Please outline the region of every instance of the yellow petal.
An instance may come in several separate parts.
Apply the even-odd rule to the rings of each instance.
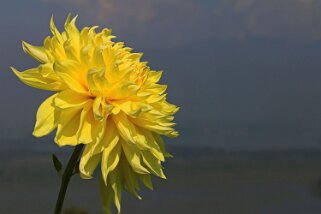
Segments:
[[[79,142],[83,144],[88,144],[92,142],[93,142],[92,134],[91,132],[92,122],[94,122],[92,115],[92,102],[87,102],[89,103],[86,103],[81,113],[80,118],[80,126],[77,134]]]
[[[120,163],[121,164],[120,166],[124,177],[125,179],[124,178],[125,185],[127,190],[137,198],[140,200],[141,200],[141,197],[137,194],[136,189],[139,189],[139,186],[137,180],[138,179],[136,175],[139,175],[133,171],[127,161],[123,156]]]
[[[80,115],[80,111],[79,109],[75,109],[69,108],[71,109],[66,109],[62,111],[61,110],[60,116],[58,122],[57,132],[56,134],[55,141],[59,146],[63,146],[68,145],[74,146],[79,144],[77,137],[77,133],[79,128]]]
[[[148,75],[147,81],[151,83],[155,83],[159,81],[161,77],[163,72],[161,71],[155,72],[157,71],[151,71]]]
[[[146,111],[151,109],[151,106],[148,105],[144,103],[140,102],[134,102],[130,100],[117,100],[110,102],[115,106],[116,106],[127,115],[131,115],[130,116],[135,118],[135,117],[139,116],[139,115],[142,111]]]
[[[142,157],[143,161],[154,174],[164,179],[166,179],[165,175],[164,175],[160,161],[157,159],[152,155],[148,152],[146,151],[142,151]]]
[[[62,109],[70,108],[74,108],[74,107],[78,108],[82,108],[89,100],[91,98],[87,95],[81,94],[73,91],[73,90],[68,89],[58,93],[58,94],[54,101],[55,106]]]
[[[136,118],[132,118],[131,120],[134,124],[138,126],[146,129],[158,133],[156,134],[164,135],[170,137],[176,137],[179,135],[177,131],[176,131],[171,127],[165,126],[158,124],[158,120],[152,117],[148,118],[138,117]]]
[[[11,68],[12,70],[17,77],[23,82],[27,85],[31,86],[32,87],[42,89],[44,90],[57,91],[65,89],[66,87],[64,83],[60,81],[56,81],[49,79],[43,77],[39,72],[38,68],[34,68],[26,70],[27,71],[20,72],[14,68],[12,66]]]
[[[92,44],[87,44],[87,45],[81,48],[80,53],[80,59],[81,63],[88,66],[89,68],[91,60],[92,59],[93,51],[94,49]]]
[[[107,214],[112,214],[110,208],[112,203],[114,199],[114,192],[112,188],[108,183],[107,187],[104,180],[101,176],[100,183],[100,195],[102,208],[104,213]]]
[[[148,174],[138,174],[138,176],[144,185],[148,188],[152,190],[153,190],[153,185],[151,180],[151,176]]]
[[[99,31],[95,37],[97,45],[98,44],[105,44],[112,41],[111,40],[111,39],[116,37],[111,35],[112,31],[111,29],[104,28],[100,33]],[[99,26],[97,26],[92,27],[95,28]]]
[[[84,94],[88,94],[88,90],[86,84],[86,80],[85,75],[86,77],[86,72],[82,66],[77,62],[72,60],[65,60],[63,61],[57,62],[54,64],[54,68],[56,72],[70,89],[75,91],[76,92]]]
[[[128,120],[127,116],[123,113],[118,113],[120,114],[114,115],[112,117],[113,119],[121,137],[127,142],[129,142],[133,144],[137,144],[137,146],[141,149],[149,149],[149,147],[147,144],[145,136],[140,134],[137,130],[135,126]]]
[[[22,45],[24,52],[28,54],[32,57],[39,61],[44,63],[49,61],[47,56],[45,48],[41,46],[35,46],[31,45],[28,43],[23,41],[22,44]]]
[[[71,14],[69,13],[64,24],[64,25],[65,30],[70,23],[71,19]]]
[[[120,82],[113,84],[109,91],[108,89],[108,94],[107,96],[109,100],[117,100],[128,99],[133,96],[136,96],[137,93],[140,88],[135,84],[131,82],[123,81],[124,82]]]
[[[133,124],[129,122],[129,121],[126,115],[122,113],[118,113],[120,114],[114,115],[112,117],[113,119],[121,137],[127,142],[130,142],[135,143],[134,136],[138,135],[137,134],[136,130]]]
[[[127,160],[131,166],[134,171],[140,174],[149,174],[150,172],[142,165],[141,160],[141,155],[140,153],[135,146],[123,141],[122,142],[122,147]]]
[[[111,87],[109,83],[105,78],[105,73],[104,69],[92,69],[88,71],[87,78],[88,86],[91,93],[96,96],[104,96],[106,92],[105,90]]]
[[[109,146],[109,144],[113,144],[119,141],[119,136],[113,121],[109,118],[106,121],[106,123],[105,132],[103,137],[102,140],[95,144],[92,151],[94,155],[105,151],[103,150]]]
[[[121,189],[122,191],[121,182],[121,176],[118,169],[116,168],[115,170],[110,173],[110,183],[114,193],[114,203],[117,209],[118,213],[119,214],[121,209]]]
[[[107,47],[101,52],[105,66],[106,70],[106,74],[105,75],[108,80],[108,81],[113,82],[119,79],[119,73],[117,69],[115,63],[116,65],[116,54],[114,50],[113,52],[113,47]]]
[[[163,151],[161,149],[158,144],[153,135],[150,131],[142,129],[139,129],[140,132],[146,137],[146,141],[149,147],[150,147],[150,151],[158,160],[163,161],[165,160]]]
[[[108,145],[104,150],[103,152],[101,165],[101,169],[103,178],[107,186],[107,178],[108,174],[114,170],[119,162],[119,161],[121,154],[121,146],[119,142],[115,140],[108,144]]]
[[[91,143],[87,145],[86,145],[85,149],[80,160],[79,169],[80,173],[80,177],[84,179],[91,179],[92,177],[92,175],[97,166],[101,161],[102,156],[101,152],[100,154],[92,155],[92,147],[93,147],[95,143]]]
[[[81,36],[80,35],[80,33],[76,25],[76,21],[78,16],[76,15],[75,17],[70,20],[70,16],[68,16],[67,20],[66,20],[64,28],[65,28],[65,32],[67,33],[69,37],[73,38]]]
[[[47,78],[51,80],[61,81],[62,82],[59,76],[54,72],[53,68],[53,64],[51,63],[45,63],[47,64],[43,64],[39,65],[39,73],[45,78]]]
[[[56,27],[54,22],[53,15],[50,20],[50,29],[52,33],[58,40],[62,45],[63,41],[62,37],[60,33]]]
[[[145,90],[145,92],[150,92],[152,94],[156,94],[160,95],[164,93],[166,91],[167,87],[167,85],[154,84],[154,85]]]
[[[162,138],[159,134],[155,133],[152,133],[155,140],[159,146],[159,147],[166,158],[167,157],[173,157],[170,153],[166,152],[166,151],[163,139]]]
[[[66,21],[65,30],[66,34],[69,39],[64,43],[64,47],[66,54],[70,59],[79,60],[80,58],[80,33],[77,27],[75,21],[76,23],[77,16],[75,16],[68,24]]]
[[[87,102],[89,103],[86,103],[81,113],[80,118],[80,125],[79,130],[77,134],[79,143],[86,144],[93,142],[98,143],[99,143],[102,138],[104,137],[105,125],[105,121],[96,121],[93,114],[92,107],[92,102]]]
[[[96,97],[93,103],[93,111],[95,120],[100,121],[104,119],[103,107],[102,106],[103,97]]]
[[[38,109],[36,118],[36,122],[35,127],[33,133],[33,135],[37,137],[41,137],[48,134],[56,128],[57,124],[57,113],[55,108],[53,104],[54,99],[58,96],[57,95],[56,93],[48,98],[42,103]]]

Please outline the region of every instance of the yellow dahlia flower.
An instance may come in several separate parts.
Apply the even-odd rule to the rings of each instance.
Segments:
[[[85,148],[81,157],[79,167],[80,176],[85,179],[90,179],[98,165],[101,164],[102,183],[101,192],[104,212],[109,213],[111,203],[113,202],[120,213],[121,190],[126,190],[140,199],[136,191],[139,187],[138,180],[152,190],[151,173],[165,179],[161,164],[169,154],[165,152],[164,144],[160,136],[176,137],[179,133],[174,130],[173,115],[178,111],[178,107],[166,101],[166,85],[157,84],[163,72],[150,70],[146,62],[141,61],[142,53],[134,53],[121,42],[114,42],[110,29],[104,29],[98,33],[96,32],[97,26],[83,28],[80,32],[76,26],[76,17],[72,19],[68,17],[64,26],[65,31],[61,33],[57,29],[52,18],[50,22],[51,37],[46,37],[42,46],[33,46],[23,41],[23,50],[32,57],[40,62],[40,66],[20,72],[13,68],[12,69],[16,76],[23,82],[32,87],[56,92],[42,103],[38,110],[33,135],[37,137],[45,136],[56,129],[55,142],[60,146],[84,144]]]

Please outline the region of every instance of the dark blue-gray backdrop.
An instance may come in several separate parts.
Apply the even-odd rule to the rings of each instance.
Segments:
[[[164,70],[162,81],[168,85],[168,100],[182,107],[176,118],[181,137],[170,142],[177,151],[181,148],[211,148],[216,151],[249,151],[253,154],[264,151],[321,151],[321,1],[317,0],[155,0],[81,0],[77,1],[67,0],[1,0],[0,5],[0,129],[1,148],[28,148],[42,142],[53,145],[52,138],[34,139],[31,135],[33,128],[37,107],[49,93],[30,88],[19,82],[9,69],[12,65],[21,71],[37,64],[34,60],[23,53],[21,46],[22,39],[38,46],[42,43],[43,38],[49,34],[49,19],[53,13],[57,26],[62,30],[63,23],[68,13],[78,14],[78,27],[97,25],[111,28],[119,41],[124,41],[135,50],[144,52],[144,57],[152,68]],[[202,152],[195,152],[195,156],[202,157]],[[273,212],[280,211],[277,206]],[[273,158],[274,153],[266,158]],[[317,207],[321,208],[316,200]]]

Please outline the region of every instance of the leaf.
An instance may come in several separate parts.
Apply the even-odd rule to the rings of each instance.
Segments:
[[[53,155],[52,153],[52,158],[54,166],[58,174],[61,174],[62,166],[61,162],[59,160],[54,153]]]

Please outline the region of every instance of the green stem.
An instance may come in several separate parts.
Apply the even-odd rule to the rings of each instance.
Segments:
[[[58,197],[56,204],[55,210],[54,214],[61,214],[62,209],[66,192],[70,179],[72,176],[76,165],[80,155],[83,148],[83,144],[80,144],[75,147],[75,148],[63,173],[62,178],[60,189]]]

